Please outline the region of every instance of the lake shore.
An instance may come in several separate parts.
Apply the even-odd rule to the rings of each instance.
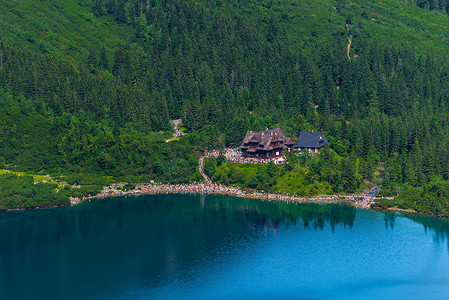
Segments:
[[[266,201],[277,201],[289,203],[315,203],[319,204],[336,203],[346,203],[361,208],[367,209],[374,203],[375,197],[366,194],[345,196],[337,195],[321,195],[313,197],[301,197],[297,195],[291,194],[267,192],[248,189],[241,189],[237,187],[210,183],[171,184],[154,183],[146,184],[136,184],[134,189],[124,190],[125,185],[123,182],[105,187],[99,194],[82,198],[74,197],[70,198],[71,204],[75,205],[82,202],[109,197],[133,195],[149,195],[156,194],[179,193],[217,194],[233,196],[243,198],[258,199]]]
[[[408,213],[421,215],[434,217],[446,219],[449,219],[449,217],[443,215],[439,215],[425,212],[421,211],[417,211],[412,209],[403,209],[396,207],[376,206],[374,206],[370,208],[378,211],[388,211],[393,212]]]

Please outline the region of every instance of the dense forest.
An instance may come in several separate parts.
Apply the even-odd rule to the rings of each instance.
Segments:
[[[446,0],[414,0],[416,1],[411,1],[409,2],[419,7],[427,10],[436,11],[441,13],[448,14],[449,12],[449,2]]]
[[[34,184],[32,176],[19,176],[12,174],[0,176],[0,195],[1,199],[0,206],[0,210],[19,208],[23,208],[46,207],[66,205],[69,204],[69,200],[66,194],[62,193],[55,193],[56,184],[42,183]]]
[[[449,180],[449,68],[447,45],[449,38],[449,20],[446,1],[402,1],[398,0],[368,1],[269,1],[247,0],[236,1],[130,0],[74,0],[42,1],[30,7],[7,0],[0,10],[0,100],[1,104],[0,163],[7,169],[63,176],[94,175],[129,181],[157,180],[167,182],[182,182],[200,180],[196,167],[198,157],[204,149],[239,145],[246,131],[278,126],[294,138],[309,126],[317,130],[322,129],[330,142],[330,149],[324,155],[303,163],[304,158],[290,158],[299,166],[297,170],[279,171],[278,176],[309,171],[311,179],[298,174],[293,176],[319,184],[325,190],[353,192],[374,179],[374,171],[382,169],[382,193],[386,195],[407,194],[407,190]],[[164,143],[171,130],[169,119],[182,118],[189,134],[179,141]],[[281,188],[282,182],[272,182],[270,188]],[[447,200],[441,197],[437,200],[446,206]]]

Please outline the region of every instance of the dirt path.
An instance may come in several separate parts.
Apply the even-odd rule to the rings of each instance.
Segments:
[[[315,203],[348,203],[361,208],[370,208],[374,201],[375,197],[365,194],[355,195],[319,195],[312,197],[301,197],[294,194],[291,194],[242,189],[238,187],[218,184],[214,184],[206,174],[204,170],[204,156],[199,157],[198,169],[205,181],[202,183],[176,184],[164,184],[151,182],[151,184],[137,184],[133,190],[123,191],[122,188],[118,189],[117,186],[123,186],[125,183],[116,184],[108,187],[104,187],[101,193],[94,196],[84,197],[81,199],[77,197],[70,197],[71,204],[75,205],[81,202],[93,199],[118,196],[155,194],[164,193],[194,193],[217,194],[228,195],[232,196],[270,201],[281,201],[289,203],[294,202],[302,203],[306,202]]]
[[[169,139],[166,139],[165,142],[167,143],[175,140],[179,140],[179,137],[173,137]]]
[[[349,60],[351,59],[350,56],[350,49],[352,41],[352,37],[354,36],[351,35],[348,40],[348,42],[347,55]]]
[[[199,158],[199,162],[198,167],[200,173],[203,177],[204,178],[206,183],[208,184],[212,184],[212,183],[209,177],[205,174],[204,169],[203,163],[204,159],[204,156],[203,156]]]

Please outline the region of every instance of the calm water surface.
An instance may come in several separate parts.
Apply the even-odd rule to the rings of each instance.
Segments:
[[[302,298],[337,299],[357,298],[368,299],[449,299],[449,221],[430,217],[377,212],[336,205],[302,205],[280,204],[222,196],[180,195],[157,195],[99,200],[69,208],[0,213],[0,299],[245,299],[298,299]]]

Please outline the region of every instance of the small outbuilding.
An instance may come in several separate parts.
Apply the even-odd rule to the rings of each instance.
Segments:
[[[307,151],[310,153],[319,153],[324,146],[328,144],[328,142],[322,132],[314,131],[303,131],[301,132],[300,133],[298,143],[296,147],[295,147],[297,151],[309,150]]]

